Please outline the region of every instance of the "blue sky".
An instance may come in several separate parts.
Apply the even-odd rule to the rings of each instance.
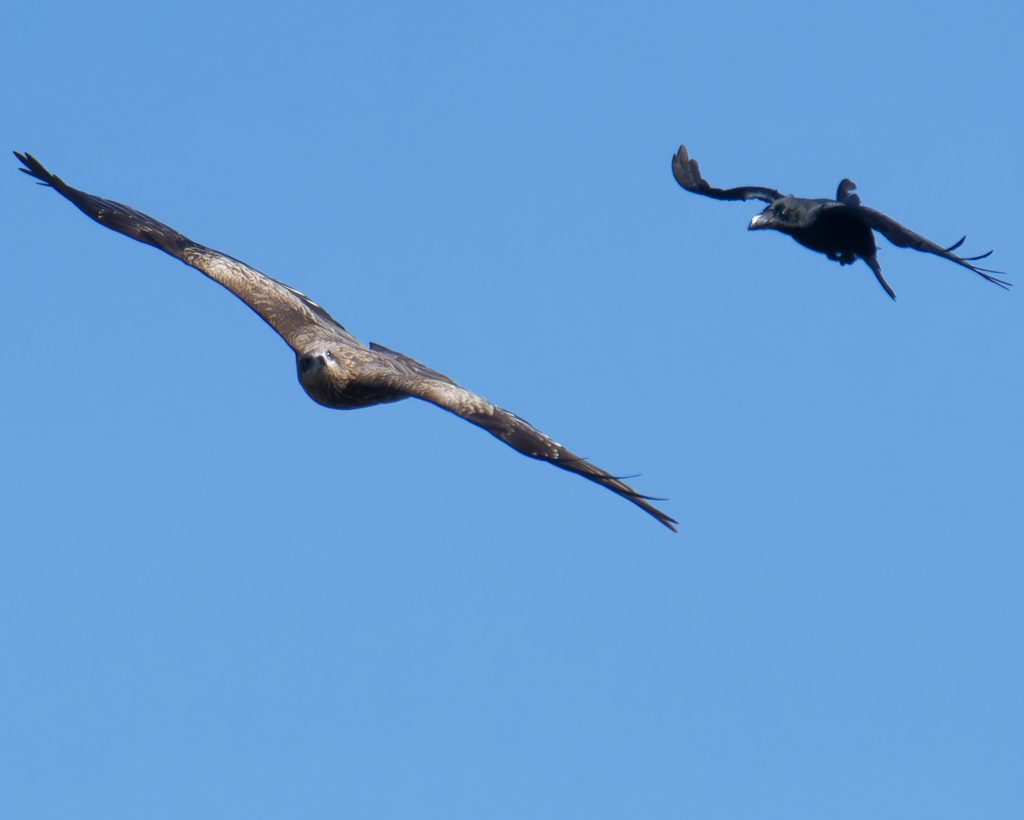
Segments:
[[[44,2],[8,9],[0,41],[6,150],[29,151],[73,186],[132,206],[309,294],[358,337],[409,354],[528,420],[568,447],[665,502],[678,537],[601,487],[518,455],[477,428],[417,401],[349,413],[321,409],[301,392],[289,348],[231,294],[173,259],[102,228],[6,163],[0,245],[7,311],[0,327],[0,490],[0,816],[43,818],[628,818],[1013,817],[1023,810],[1024,671],[1022,293],[1004,292],[949,262],[880,243],[879,262],[900,299],[891,303],[863,263],[843,268],[777,234],[745,231],[758,203],[719,203],[682,192],[670,175],[670,157],[684,141],[713,186],[759,184],[805,196],[829,196],[850,176],[864,201],[943,245],[959,239],[1019,284],[1023,12],[1011,4],[766,4],[356,4],[100,6]]]

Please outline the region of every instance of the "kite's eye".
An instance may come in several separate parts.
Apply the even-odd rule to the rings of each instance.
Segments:
[[[788,208],[782,208],[778,213],[778,217],[783,220],[787,220],[789,215]]]

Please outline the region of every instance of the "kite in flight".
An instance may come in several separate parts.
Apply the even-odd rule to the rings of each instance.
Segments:
[[[231,291],[269,324],[295,352],[299,382],[313,401],[330,408],[350,409],[397,401],[411,397],[430,402],[482,428],[526,456],[543,461],[586,478],[629,500],[674,532],[677,522],[647,502],[659,499],[641,495],[621,480],[575,455],[515,415],[466,390],[447,377],[406,356],[375,344],[366,347],[323,309],[301,293],[238,260],[197,243],[148,216],[123,205],[76,190],[48,172],[34,157],[15,153],[25,167],[19,169],[58,192],[96,222],[136,240],[154,246],[198,270]]]
[[[990,275],[1002,272],[976,267],[970,263],[988,257],[992,252],[973,257],[960,257],[953,253],[964,242],[965,236],[948,248],[944,248],[915,233],[884,214],[860,204],[860,198],[854,192],[857,186],[847,178],[841,182],[835,199],[808,199],[783,195],[771,188],[752,186],[723,189],[712,188],[701,176],[697,162],[689,158],[686,147],[682,145],[672,160],[673,175],[681,187],[693,193],[720,200],[740,200],[759,199],[769,205],[749,223],[748,230],[773,229],[793,237],[798,243],[844,265],[853,264],[859,256],[874,272],[878,281],[892,299],[896,299],[895,293],[882,276],[873,231],[878,231],[894,245],[937,255],[961,265],[1006,290],[1012,284]]]

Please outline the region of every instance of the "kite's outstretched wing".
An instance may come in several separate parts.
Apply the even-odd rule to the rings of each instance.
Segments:
[[[450,379],[403,355],[372,343],[371,349],[397,360],[395,370],[378,369],[358,381],[369,388],[391,390],[432,403],[484,429],[520,453],[574,473],[603,486],[633,503],[675,532],[677,522],[647,502],[660,500],[639,494],[623,481],[571,452],[535,428],[525,420],[458,385]]]
[[[55,190],[79,208],[82,212],[102,225],[144,243],[154,246],[198,270],[227,288],[249,306],[269,324],[292,346],[298,329],[313,324],[331,331],[355,346],[364,347],[321,307],[298,291],[227,255],[194,242],[168,226],[127,206],[74,189],[49,172],[32,155],[14,153],[24,165],[20,170]]]

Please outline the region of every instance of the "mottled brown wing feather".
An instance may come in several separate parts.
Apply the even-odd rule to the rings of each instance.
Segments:
[[[48,171],[32,155],[15,153],[25,167],[19,169],[60,193],[88,216],[102,225],[136,240],[158,248],[200,271],[235,294],[269,324],[292,346],[296,331],[311,324],[316,324],[336,334],[347,342],[363,347],[361,343],[350,334],[321,307],[301,293],[234,258],[194,242],[168,226],[127,206],[88,194],[73,188]]]
[[[675,532],[677,522],[647,502],[657,499],[639,494],[620,479],[572,453],[521,418],[497,406],[409,358],[385,349],[386,353],[400,360],[397,367],[383,369],[366,379],[368,385],[396,390],[436,405],[484,429],[520,453],[574,473],[603,486],[633,503]],[[374,345],[373,350],[381,350],[380,346]]]

